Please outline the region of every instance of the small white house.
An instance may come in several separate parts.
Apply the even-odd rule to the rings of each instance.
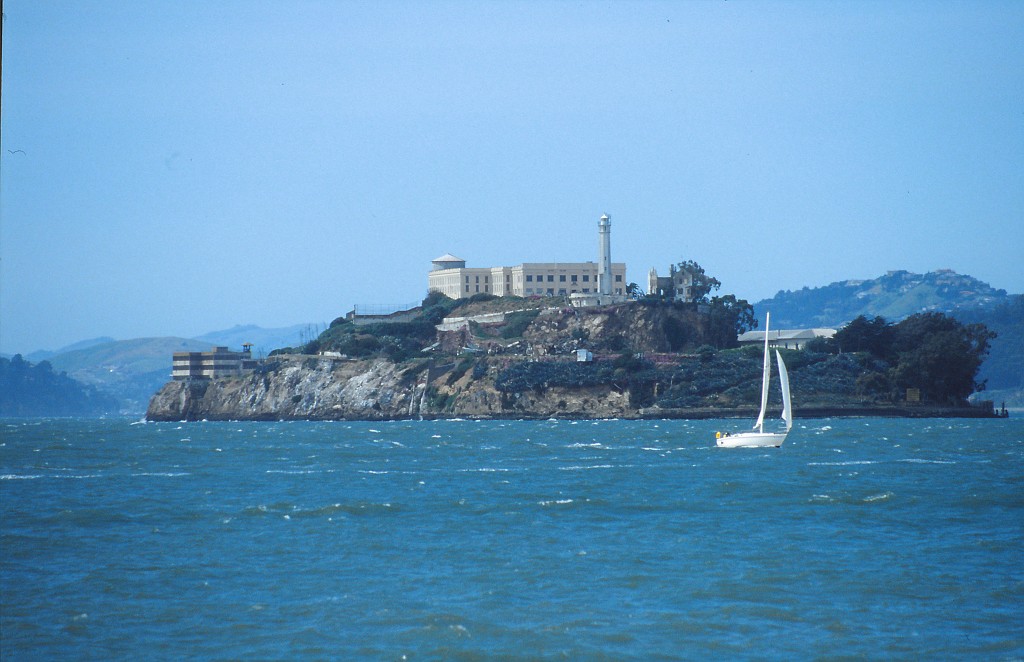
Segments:
[[[577,362],[593,362],[593,355],[591,351],[586,349],[577,349],[576,352],[577,358]]]

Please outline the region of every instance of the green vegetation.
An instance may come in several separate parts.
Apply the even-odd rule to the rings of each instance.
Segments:
[[[540,309],[534,309],[509,313],[505,319],[506,323],[500,332],[503,339],[512,339],[521,337],[526,329],[536,318],[540,314]]]
[[[707,311],[707,339],[713,347],[720,349],[737,347],[737,335],[758,326],[752,304],[731,294],[709,297],[710,293],[720,289],[722,282],[706,273],[703,267],[692,259],[670,266],[670,276],[673,282],[676,274],[682,272],[689,273],[693,281],[690,289],[691,301],[686,303],[675,301],[674,284],[660,294],[652,293],[639,300],[646,305],[669,305],[693,309],[701,309]],[[692,329],[672,318],[665,318],[663,330],[672,352],[681,351],[693,341]]]
[[[931,404],[964,406],[968,395],[983,386],[973,380],[993,334],[981,325],[963,325],[942,314],[920,314],[893,326],[877,320],[859,319],[838,333],[835,340],[816,350],[782,350],[788,368],[795,400],[805,406],[827,406],[889,404],[904,400],[907,387],[920,389],[923,401]],[[532,390],[541,392],[550,387],[585,387],[612,384],[629,389],[636,406],[657,405],[664,408],[756,406],[761,382],[762,354],[759,346],[722,351],[703,345],[695,355],[682,355],[674,365],[657,367],[627,352],[612,362],[581,363],[571,362],[524,362],[511,365],[499,374],[494,385],[505,394]],[[779,394],[772,390],[771,401],[779,401]]]
[[[815,343],[812,347],[828,351],[860,353],[874,358],[881,367],[876,375],[863,375],[858,378],[862,389],[897,400],[908,389],[919,389],[923,401],[947,405],[962,405],[973,392],[984,390],[985,384],[976,380],[991,342],[997,336],[982,324],[964,324],[942,313],[918,313],[896,324],[889,324],[882,316],[871,319],[860,316],[840,330],[832,340]]]
[[[324,351],[336,352],[354,358],[366,358],[374,356],[384,356],[398,363],[415,357],[436,339],[436,326],[455,309],[470,302],[483,300],[476,297],[466,300],[455,301],[437,292],[431,292],[423,301],[417,316],[413,320],[398,322],[380,322],[368,324],[357,324],[345,318],[335,319],[319,337],[300,347],[275,350],[271,355],[291,353],[313,354]]]
[[[721,282],[717,279],[706,274],[704,269],[696,262],[692,260],[686,260],[670,267],[670,273],[673,277],[676,272],[687,272],[692,276],[691,294],[692,300],[698,302],[703,302],[707,301],[707,296],[713,291],[718,291],[721,286]]]
[[[470,373],[472,380],[492,379],[503,396],[532,390],[540,393],[551,387],[580,388],[609,385],[629,392],[631,403],[638,407],[657,405],[667,408],[756,406],[762,364],[760,347],[737,348],[736,335],[757,326],[752,305],[730,294],[706,298],[700,303],[684,303],[646,296],[632,307],[586,313],[607,316],[607,326],[583,327],[579,312],[571,310],[547,316],[515,351],[522,354],[527,346],[547,352],[548,361],[503,361],[504,369],[482,356],[461,358],[428,396],[436,411],[446,411],[454,402],[451,390]],[[924,403],[961,406],[969,395],[984,387],[975,377],[994,335],[980,324],[963,324],[940,313],[916,314],[893,326],[881,318],[858,317],[830,340],[817,340],[803,351],[784,351],[795,399],[805,406],[828,406],[888,404],[904,401],[908,389],[918,389]],[[401,380],[412,383],[430,362],[423,350],[439,341],[435,326],[446,317],[506,312],[503,324],[471,323],[467,331],[453,331],[436,351],[451,357],[467,343],[485,341],[501,355],[509,340],[522,338],[540,314],[540,308],[518,309],[526,300],[481,294],[459,302],[431,292],[415,317],[401,322],[362,324],[340,319],[299,352],[334,351],[354,358],[383,357],[410,364]],[[616,359],[591,362],[568,361],[569,351],[580,346],[620,353]],[[644,359],[640,349],[667,346],[675,356],[656,365]],[[708,292],[718,282],[704,275]],[[665,315],[655,315],[642,307],[664,309]],[[682,263],[689,269],[700,269],[695,263]],[[590,328],[603,329],[592,336]]]
[[[301,346],[274,350],[270,356],[285,354],[315,354],[321,352],[336,352],[351,358],[385,357],[395,362],[401,362],[420,357],[422,351],[437,340],[436,326],[448,317],[479,315],[495,312],[508,312],[505,322],[498,331],[474,322],[469,323],[474,337],[512,339],[519,338],[541,311],[541,302],[515,297],[500,297],[487,293],[479,293],[467,299],[453,300],[438,292],[431,292],[423,301],[418,313],[412,319],[396,322],[378,322],[367,324],[359,324],[343,317],[336,318],[325,331],[316,338]]]
[[[117,412],[118,404],[115,399],[92,386],[81,383],[71,378],[64,372],[56,373],[48,361],[33,364],[24,360],[20,354],[10,359],[0,358],[0,416],[89,416]]]

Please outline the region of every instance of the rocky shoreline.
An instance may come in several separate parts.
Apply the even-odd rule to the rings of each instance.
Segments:
[[[423,363],[411,366],[380,359],[360,361],[310,356],[292,356],[276,361],[272,367],[241,376],[215,380],[172,381],[164,385],[151,399],[146,416],[149,421],[245,420],[264,421],[289,420],[362,420],[366,421],[463,418],[470,419],[682,419],[755,418],[757,411],[749,407],[662,408],[634,406],[628,388],[609,384],[581,387],[553,386],[514,393],[499,392],[492,376],[476,377]],[[938,418],[992,418],[1000,416],[990,405],[965,407],[904,406],[851,404],[847,406],[796,406],[796,418],[865,417]]]

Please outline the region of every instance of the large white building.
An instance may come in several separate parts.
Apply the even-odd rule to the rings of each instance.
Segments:
[[[610,219],[604,214],[599,221],[599,262],[565,263],[525,263],[512,267],[467,268],[465,260],[448,253],[433,260],[428,279],[428,291],[438,291],[453,299],[466,298],[479,293],[485,293],[501,296],[561,296],[593,294],[602,294],[608,297],[624,297],[626,293],[626,264],[611,262],[610,235]]]
[[[571,263],[525,263],[510,267],[467,268],[464,260],[448,254],[435,259],[428,280],[428,290],[440,292],[453,299],[466,298],[479,293],[487,293],[499,296],[565,296],[575,293],[599,293],[599,265],[595,262]],[[610,284],[612,294],[624,296],[626,285],[626,264],[612,262]]]

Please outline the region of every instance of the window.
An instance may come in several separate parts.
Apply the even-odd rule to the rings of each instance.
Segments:
[[[566,294],[566,290],[565,288],[561,288],[558,290],[558,294],[561,296],[567,295]]]
[[[475,282],[478,283],[480,282],[479,276],[476,276],[475,278]]]
[[[583,288],[583,293],[590,293],[590,289],[588,288]],[[468,289],[467,290],[468,292]]]
[[[547,281],[550,282],[554,282],[554,276],[549,274],[547,277]]]
[[[527,276],[526,274],[526,282],[533,282],[533,276],[528,274]]]
[[[586,274],[584,275],[583,276],[583,282],[589,282],[590,278],[591,277],[587,274]]]
[[[620,274],[616,274],[615,277],[615,282],[622,282],[622,275]]]
[[[578,276],[575,274],[574,273],[571,277],[571,282],[576,283],[578,279]]]
[[[554,289],[552,288],[548,288],[547,291],[547,295],[549,296],[553,296],[554,294]]]
[[[468,284],[470,282],[470,278],[468,275],[464,278],[467,279],[464,281]],[[468,287],[467,290],[468,292]]]
[[[562,282],[566,282],[566,275],[560,275],[559,277],[559,281]]]
[[[487,276],[485,276],[484,282],[487,283],[489,283],[489,277]],[[621,281],[621,278],[618,279]]]
[[[467,284],[465,287],[465,291],[468,293],[470,290],[470,286]],[[467,280],[468,282],[468,278],[467,276]]]

